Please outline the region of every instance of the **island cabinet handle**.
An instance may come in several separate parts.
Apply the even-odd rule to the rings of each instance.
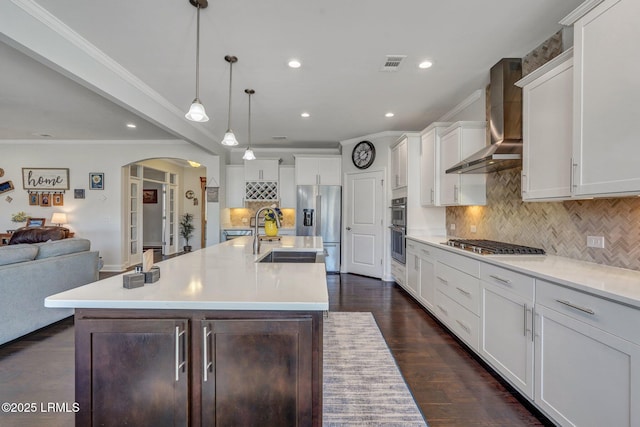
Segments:
[[[439,280],[443,283],[448,285],[448,281],[444,278],[438,275],[439,276],[436,276],[438,280]]]
[[[203,326],[203,344],[202,342],[203,349],[203,381],[206,382],[208,381],[208,373],[213,364],[209,357],[209,341],[210,343],[209,337],[211,336],[212,332],[208,330],[208,326]]]
[[[438,308],[446,315],[448,315],[448,311],[440,305],[437,305]]]
[[[496,275],[490,275],[490,277],[506,285],[511,285],[511,281],[507,279],[505,279]]]
[[[471,295],[471,293],[459,287],[456,287],[457,290],[462,294],[468,297],[472,296]]]
[[[591,315],[595,315],[595,311],[589,308],[582,307],[574,304],[568,301],[556,299],[557,302],[559,303],[567,306],[580,311]]]
[[[456,321],[466,332],[470,334],[471,332],[471,331],[470,327],[466,325],[462,322],[460,320],[456,319]]]
[[[186,330],[180,331],[180,326],[176,326],[175,329],[175,381],[178,383],[181,370],[184,371],[184,367],[186,366],[186,355],[184,351],[185,340],[186,336]]]

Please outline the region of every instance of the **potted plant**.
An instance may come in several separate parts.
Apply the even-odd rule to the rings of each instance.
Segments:
[[[181,217],[179,225],[180,229],[179,231],[181,236],[185,239],[185,245],[183,248],[185,252],[190,252],[192,248],[189,244],[189,240],[193,235],[193,231],[195,230],[195,226],[193,224],[193,214],[189,213],[184,213]]]

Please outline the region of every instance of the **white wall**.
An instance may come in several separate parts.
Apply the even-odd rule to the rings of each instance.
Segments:
[[[122,193],[124,188],[122,166],[146,159],[157,158],[174,158],[197,161],[206,167],[208,182],[220,182],[220,157],[207,153],[193,145],[180,140],[168,141],[14,141],[5,140],[0,143],[3,154],[0,160],[0,167],[6,171],[2,180],[12,180],[16,190],[0,195],[0,230],[17,228],[10,220],[11,214],[22,210],[34,217],[45,217],[49,221],[52,213],[58,209],[68,214],[69,227],[78,236],[91,239],[93,249],[98,250],[103,258],[105,270],[120,271],[126,267],[126,256]],[[57,208],[28,206],[28,192],[22,189],[21,171],[22,167],[69,168],[70,190],[65,193],[64,206]],[[207,207],[207,245],[219,243],[219,203],[209,203]],[[89,172],[101,172],[105,173],[104,190],[89,190]],[[73,189],[85,189],[85,199],[74,199]],[[7,195],[14,199],[9,203],[6,199]],[[182,185],[179,194],[185,195]],[[178,197],[182,204],[185,197]]]
[[[143,203],[143,246],[162,246],[163,238],[162,216],[163,212],[162,205],[162,191],[163,185],[155,182],[146,182],[142,185],[144,189],[156,190],[158,195],[158,199],[156,203]]]

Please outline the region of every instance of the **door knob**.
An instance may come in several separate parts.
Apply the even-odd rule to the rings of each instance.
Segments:
[[[350,231],[351,229],[351,227],[346,227],[346,230]]]

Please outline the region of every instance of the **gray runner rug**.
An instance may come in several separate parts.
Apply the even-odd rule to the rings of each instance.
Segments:
[[[371,313],[330,312],[324,320],[323,367],[323,426],[390,426],[407,427],[427,425],[409,390],[381,333]]]

